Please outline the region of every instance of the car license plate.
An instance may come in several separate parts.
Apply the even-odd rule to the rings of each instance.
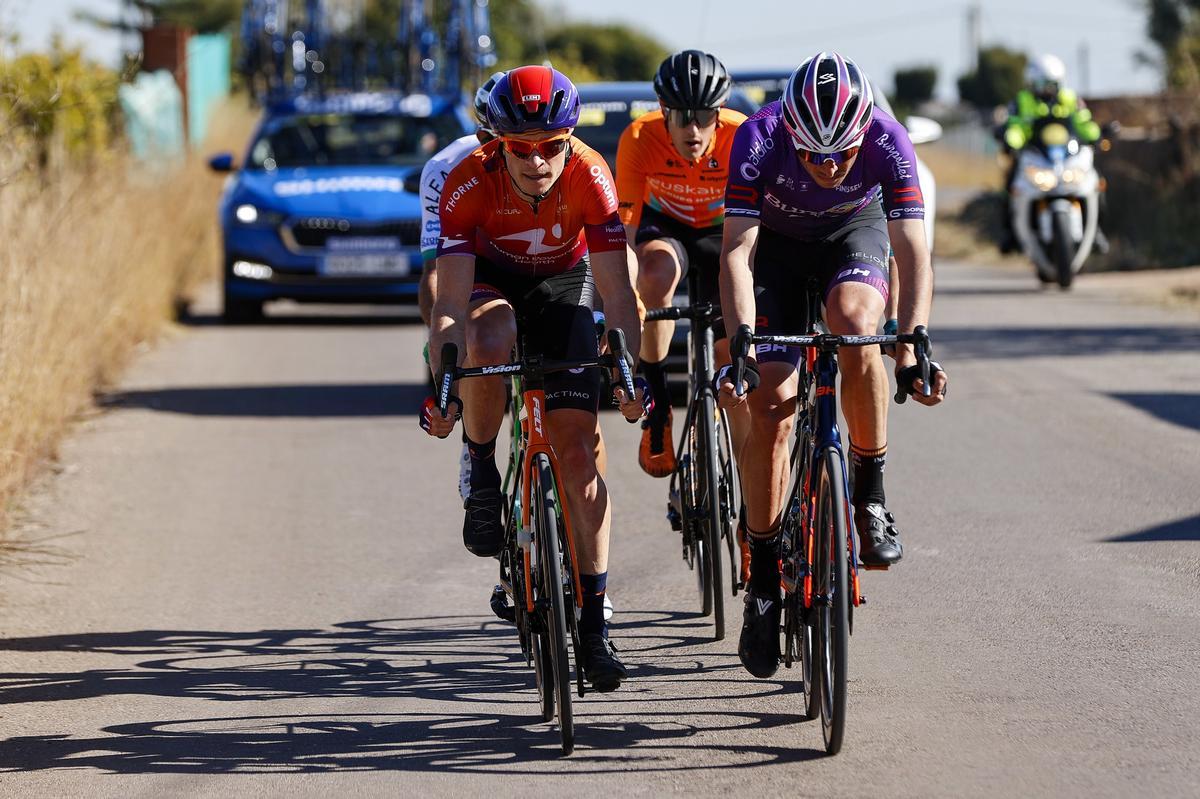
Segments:
[[[333,255],[325,256],[322,261],[322,274],[327,276],[348,277],[396,277],[405,276],[410,273],[410,264],[407,254],[358,254],[356,255]]]

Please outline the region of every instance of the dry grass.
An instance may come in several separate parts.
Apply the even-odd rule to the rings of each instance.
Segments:
[[[947,189],[994,191],[1003,188],[1003,168],[995,157],[944,146],[934,144],[920,148],[919,155],[933,173],[940,190]]]
[[[215,204],[222,185],[198,154],[181,165],[155,175],[118,157],[88,172],[60,174],[47,185],[28,176],[0,188],[0,470],[0,528],[4,527],[14,500],[33,475],[48,462],[72,420],[90,407],[95,391],[114,380],[137,346],[158,336],[171,318],[177,301],[216,273],[218,262]],[[208,146],[242,146],[251,120],[249,110],[230,104]]]

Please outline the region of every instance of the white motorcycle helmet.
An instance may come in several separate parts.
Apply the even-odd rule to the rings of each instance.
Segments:
[[[1056,56],[1051,54],[1043,54],[1029,61],[1026,67],[1025,74],[1026,83],[1036,96],[1043,100],[1048,102],[1053,100],[1065,85],[1066,79],[1066,68],[1064,62]]]

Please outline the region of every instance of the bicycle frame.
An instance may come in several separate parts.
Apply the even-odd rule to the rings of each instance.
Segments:
[[[532,585],[532,564],[531,541],[522,540],[521,531],[529,529],[532,504],[531,490],[533,462],[537,454],[544,453],[550,461],[555,480],[555,490],[559,500],[558,505],[562,515],[570,557],[576,609],[582,611],[583,601],[573,529],[554,451],[545,432],[545,401],[544,380],[541,376],[541,357],[525,358],[526,363],[534,367],[531,371],[534,376],[521,380],[513,379],[515,393],[520,387],[524,414],[516,423],[520,426],[521,435],[513,440],[519,445],[516,463],[521,479],[521,517],[518,538],[523,554],[523,568],[526,586]],[[526,591],[526,611],[532,614],[535,608],[532,592]],[[514,411],[517,408],[514,392]]]

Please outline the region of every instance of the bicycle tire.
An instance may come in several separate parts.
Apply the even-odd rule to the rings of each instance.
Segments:
[[[700,432],[698,453],[702,460],[698,470],[703,483],[702,495],[703,511],[701,515],[702,535],[708,560],[703,565],[708,583],[705,595],[711,595],[711,601],[714,629],[714,640],[719,641],[725,638],[724,596],[721,561],[722,557],[721,534],[720,484],[718,476],[718,454],[716,438],[716,410],[712,393],[706,389],[694,422]]]
[[[732,435],[726,411],[720,410],[717,425],[717,443],[719,476],[721,483],[721,536],[725,541],[725,548],[729,556],[731,597],[736,597],[738,593],[740,558],[740,551],[736,542],[735,508],[740,508],[741,496],[736,462],[733,453]]]
[[[533,464],[534,491],[530,497],[539,520],[536,530],[540,558],[542,591],[539,600],[544,600],[544,613],[550,657],[554,699],[556,701],[563,752],[568,755],[574,750],[574,735],[570,655],[568,645],[571,634],[567,625],[560,539],[562,532],[559,528],[555,489],[556,483],[549,459],[544,453],[538,453]]]
[[[849,625],[848,536],[844,465],[839,451],[829,448],[819,455],[814,555],[816,580],[814,591],[816,666],[815,681],[819,690],[822,731],[827,753],[833,755],[840,751],[844,738],[847,682]]]
[[[679,462],[681,505],[683,512],[683,531],[689,566],[694,571],[701,602],[701,616],[707,617],[713,613],[713,590],[707,543],[703,530],[707,525],[701,504],[701,491],[700,482],[704,473],[704,466],[700,461],[701,444],[698,440],[698,429],[694,412],[689,412],[688,425],[684,433],[684,441]]]

